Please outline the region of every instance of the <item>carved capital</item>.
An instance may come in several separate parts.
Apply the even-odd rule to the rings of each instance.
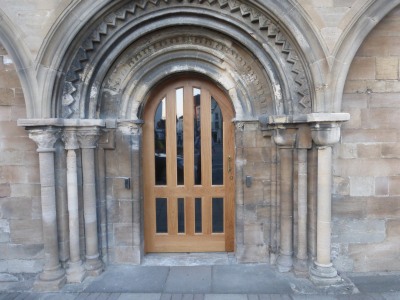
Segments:
[[[312,138],[315,144],[320,147],[324,147],[331,146],[339,142],[340,138],[340,124],[335,122],[328,122],[326,123],[316,123],[311,126],[311,132]]]
[[[79,148],[78,138],[77,136],[77,132],[76,128],[65,128],[62,134],[62,139],[65,145],[65,149],[68,150],[74,150]]]
[[[281,148],[294,148],[296,144],[296,129],[276,128],[273,135],[274,140],[275,144],[279,146]]]
[[[58,139],[59,137],[59,130],[51,127],[47,128],[33,129],[29,130],[29,138],[33,140],[37,145],[38,147],[37,152],[54,152],[55,150],[54,145]]]
[[[84,128],[79,128],[77,134],[80,147],[84,149],[93,149],[97,148],[97,146],[100,134],[100,129],[97,127],[86,127]]]

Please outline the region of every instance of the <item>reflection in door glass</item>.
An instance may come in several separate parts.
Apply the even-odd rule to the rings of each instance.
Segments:
[[[183,132],[183,88],[178,88],[180,89],[176,89],[176,132],[177,138],[176,136],[177,150],[177,185],[184,185],[184,146],[183,137],[184,139]]]
[[[155,181],[156,185],[167,185],[166,166],[166,100],[167,99],[163,98],[158,106],[155,114],[154,123],[154,128],[155,150]]]
[[[223,119],[221,110],[216,100],[212,96],[211,101],[211,120],[212,124],[211,125],[212,130],[211,134],[212,138],[212,185],[223,185]]]
[[[196,198],[195,201],[195,233],[201,233],[202,231],[202,199],[200,198]]]
[[[184,198],[178,198],[178,233],[184,233],[185,231],[185,217],[184,210],[185,212],[184,202]]]
[[[213,198],[212,201],[212,232],[215,233],[223,233],[224,229],[224,215],[223,202],[223,198]]]
[[[200,104],[201,90],[196,88],[193,89],[194,103],[194,171],[195,185],[201,185],[201,129],[200,106]]]
[[[156,198],[156,233],[167,233],[168,231],[167,211],[167,199],[165,198]]]

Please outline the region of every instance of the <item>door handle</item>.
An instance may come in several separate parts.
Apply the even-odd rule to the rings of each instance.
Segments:
[[[231,181],[233,179],[232,172],[232,168],[231,164],[232,160],[231,156],[228,156],[228,174],[230,174],[229,178],[230,178]]]

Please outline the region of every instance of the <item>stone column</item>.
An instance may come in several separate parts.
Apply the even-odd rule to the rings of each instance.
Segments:
[[[287,272],[291,270],[293,266],[293,148],[295,144],[296,136],[295,130],[291,129],[276,129],[274,132],[274,142],[279,146],[280,168],[280,243],[279,256],[277,260],[277,264],[279,272]]]
[[[85,276],[85,271],[83,267],[80,255],[80,240],[79,225],[78,192],[77,165],[77,159],[75,150],[79,149],[79,146],[77,138],[76,128],[65,128],[63,135],[63,140],[65,144],[65,148],[67,151],[67,189],[68,201],[69,223],[70,254],[70,260],[68,264],[67,277],[68,282],[75,282],[79,283],[82,282]]]
[[[325,123],[317,123],[312,126],[312,138],[318,149],[317,176],[317,238],[317,257],[310,271],[310,278],[315,284],[324,285],[338,284],[341,280],[331,262],[331,196],[332,174],[332,145],[340,141],[340,127],[338,123],[330,122]]]
[[[298,205],[297,213],[298,231],[298,236],[297,253],[295,267],[295,273],[299,275],[307,272],[307,231],[307,149],[298,149]]]
[[[59,258],[56,211],[55,183],[54,154],[55,150],[54,145],[57,140],[59,131],[50,127],[35,129],[29,130],[29,137],[37,143],[38,147],[40,170],[41,194],[42,218],[43,233],[44,253],[44,264],[43,271],[38,277],[34,286],[35,290],[44,291],[51,291],[60,289],[66,283],[65,272],[60,263]]]
[[[98,276],[103,270],[103,264],[99,256],[97,213],[97,209],[95,177],[95,155],[94,151],[97,146],[97,142],[99,137],[99,128],[95,127],[83,127],[78,130],[78,137],[82,152],[83,187],[84,212],[85,226],[86,258],[85,267],[88,275],[93,276]]]
[[[294,266],[295,275],[302,276],[308,275],[308,257],[307,253],[308,249],[307,237],[307,226],[308,218],[307,214],[308,206],[308,167],[307,169],[308,161],[308,151],[312,146],[311,132],[309,126],[298,126],[296,143],[298,162],[297,177],[298,181],[297,202],[297,249],[296,260]]]

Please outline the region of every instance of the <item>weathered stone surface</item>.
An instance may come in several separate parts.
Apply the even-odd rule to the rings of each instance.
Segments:
[[[355,219],[349,220],[342,220],[334,219],[332,229],[332,243],[349,244],[360,244],[379,243],[384,241],[386,237],[386,220],[359,220]]]
[[[244,227],[244,244],[247,245],[263,245],[264,243],[264,237],[262,224],[245,224]]]
[[[357,57],[353,60],[351,69],[349,70],[348,79],[351,80],[358,79],[356,80],[371,79],[375,79],[376,74],[375,57]]]
[[[42,228],[42,224],[41,220],[10,220],[10,239],[12,243],[17,244],[37,244],[41,242],[43,238]]]
[[[0,184],[0,198],[2,198],[9,197],[11,194],[11,188],[9,183],[4,183]]]
[[[399,61],[398,57],[377,57],[376,60],[376,78],[379,79],[398,79],[399,65]]]
[[[394,177],[389,177],[389,195],[392,196],[396,196],[400,195],[400,176],[392,176]]]
[[[386,197],[384,198],[368,198],[366,205],[366,211],[367,215],[371,218],[383,219],[388,218],[396,218],[400,217],[400,202],[398,201],[398,197]]]
[[[342,138],[343,142],[348,143],[362,143],[383,142],[392,142],[397,140],[397,131],[393,129],[386,130],[380,129],[342,129]]]
[[[365,218],[366,214],[366,206],[368,198],[359,197],[355,198],[349,198],[337,197],[333,197],[332,202],[332,217],[337,218],[352,218],[350,219],[356,218],[358,219]]]
[[[350,196],[372,196],[374,193],[374,184],[375,182],[374,177],[350,177]]]
[[[30,219],[32,215],[32,198],[6,198],[4,199],[0,199],[0,217],[11,220],[15,219],[19,220]]]
[[[375,180],[375,195],[378,196],[388,196],[389,194],[389,181],[388,177],[376,177]]]

